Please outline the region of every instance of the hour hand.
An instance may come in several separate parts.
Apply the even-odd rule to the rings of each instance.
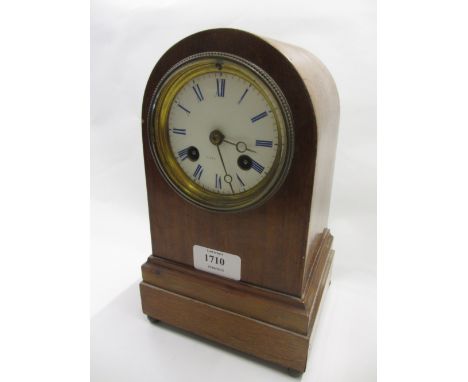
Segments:
[[[256,153],[257,152],[248,148],[245,142],[240,141],[236,143],[232,142],[228,140],[224,139],[224,142],[235,146],[237,151],[240,153],[243,153],[247,151],[254,153]]]

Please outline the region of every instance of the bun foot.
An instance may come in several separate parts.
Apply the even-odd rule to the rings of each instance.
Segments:
[[[156,324],[160,322],[160,320],[152,317],[148,315],[147,317],[150,322],[154,324]]]

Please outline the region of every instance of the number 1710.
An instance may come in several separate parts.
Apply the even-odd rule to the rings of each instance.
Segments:
[[[225,260],[214,255],[211,255],[205,254],[205,260],[206,262],[218,265],[223,265],[225,264]]]

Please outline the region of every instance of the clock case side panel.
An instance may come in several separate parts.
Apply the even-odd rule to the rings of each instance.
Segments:
[[[325,65],[313,54],[299,47],[269,39],[267,41],[279,50],[294,64],[306,86],[311,98],[315,114],[317,127],[317,151],[315,167],[315,173],[307,243],[307,251],[303,284],[305,286],[317,259],[317,247],[321,242],[324,230],[328,230],[328,220],[332,188],[335,158],[338,134],[340,110],[339,97],[335,81]]]
[[[154,68],[147,85],[143,103],[143,141],[153,255],[177,263],[193,267],[192,249],[195,244],[238,255],[242,258],[241,282],[247,283],[302,298],[304,290],[304,276],[309,224],[317,147],[317,136],[315,116],[311,100],[305,84],[296,69],[281,52],[261,38],[246,32],[230,29],[216,29],[201,32],[183,39],[167,51]],[[148,113],[153,92],[165,72],[182,59],[201,52],[222,52],[243,57],[266,71],[275,81],[282,90],[290,105],[295,127],[295,145],[294,156],[288,176],[279,191],[263,205],[251,210],[234,213],[218,213],[202,209],[187,202],[174,192],[160,174],[152,157],[148,132],[149,126]]]

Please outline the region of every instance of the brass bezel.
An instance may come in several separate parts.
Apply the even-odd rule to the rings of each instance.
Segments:
[[[253,64],[237,56],[218,52],[207,52],[188,57],[172,67],[160,81],[152,98],[149,119],[149,134],[153,156],[162,175],[179,195],[190,202],[209,210],[230,212],[244,210],[261,205],[278,190],[287,174],[292,159],[294,138],[293,125],[290,109],[282,92],[268,74]],[[219,72],[221,69],[223,73],[234,74],[252,83],[268,102],[276,120],[279,132],[278,147],[278,152],[269,174],[253,188],[237,194],[219,194],[205,189],[186,174],[180,166],[171,149],[167,124],[172,104],[177,94],[187,82],[200,75]]]

